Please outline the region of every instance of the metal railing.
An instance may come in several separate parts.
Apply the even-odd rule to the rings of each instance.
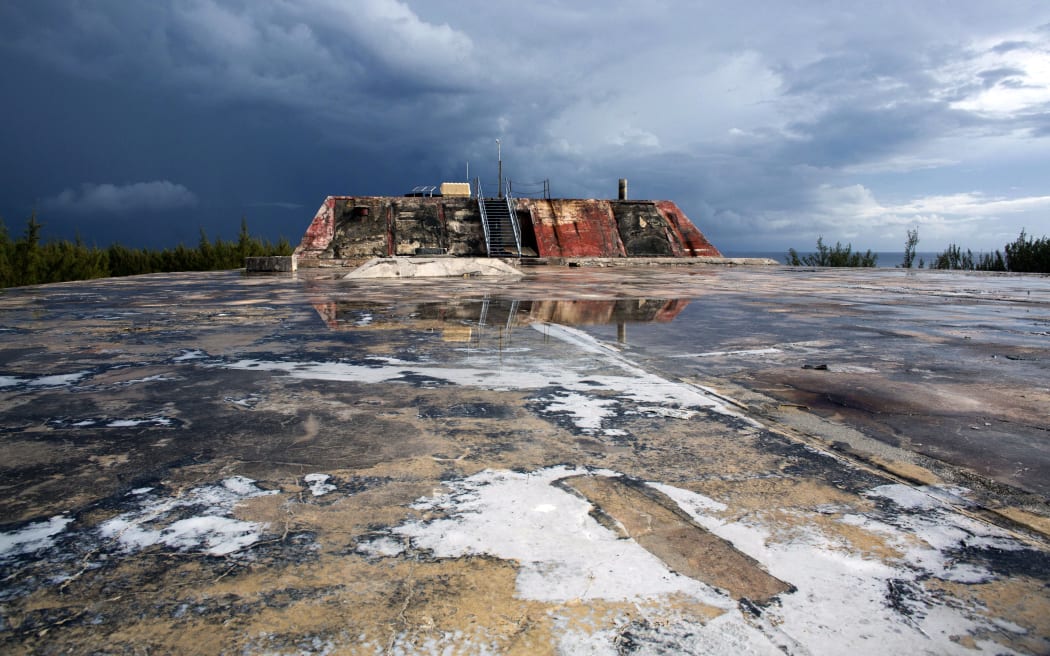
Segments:
[[[508,180],[506,193],[505,195],[509,219],[512,227],[515,242],[516,254],[518,258],[522,258],[521,237],[521,232],[519,223],[517,218],[516,203],[512,195],[510,181]]]
[[[489,226],[480,177],[474,179],[474,196],[477,201],[481,217],[486,248],[486,254],[491,255],[491,243]]]
[[[498,237],[502,243],[496,245],[501,250],[507,247],[505,229],[502,220],[499,216],[493,217],[496,222],[495,226],[491,225],[480,176],[471,181],[472,193],[478,204],[484,235],[487,255],[492,256],[493,252],[493,237]],[[488,199],[492,202],[502,201],[505,205],[514,241],[514,252],[518,258],[522,257],[522,241],[521,228],[517,216],[517,201],[512,192],[512,188],[509,180],[507,179],[504,197],[500,199]]]
[[[520,182],[514,183],[509,178],[507,181],[507,191],[508,195],[512,191],[519,197],[540,197],[550,200],[550,183],[549,179],[533,182]]]

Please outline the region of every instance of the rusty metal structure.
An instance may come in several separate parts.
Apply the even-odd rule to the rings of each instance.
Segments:
[[[622,180],[620,200],[529,198],[515,197],[508,193],[496,198],[483,197],[479,184],[471,195],[352,196],[328,196],[321,205],[296,250],[299,266],[318,266],[375,257],[429,255],[516,258],[722,257],[720,253],[672,200],[626,200],[626,184]]]

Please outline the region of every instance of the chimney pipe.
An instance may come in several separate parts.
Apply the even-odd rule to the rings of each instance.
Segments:
[[[624,178],[619,179],[618,200],[627,200],[627,180],[628,179]]]

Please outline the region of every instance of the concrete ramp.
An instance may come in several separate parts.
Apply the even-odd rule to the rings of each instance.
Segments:
[[[506,277],[519,277],[523,275],[518,269],[500,260],[487,258],[459,258],[455,257],[435,258],[411,257],[413,258],[375,258],[347,274],[343,279],[411,278],[426,277],[468,277],[483,276]]]

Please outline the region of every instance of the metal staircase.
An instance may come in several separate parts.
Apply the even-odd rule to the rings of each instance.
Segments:
[[[521,234],[513,198],[509,194],[504,198],[486,198],[482,196],[480,183],[476,183],[476,196],[479,206],[485,236],[487,252],[490,257],[521,257]]]

